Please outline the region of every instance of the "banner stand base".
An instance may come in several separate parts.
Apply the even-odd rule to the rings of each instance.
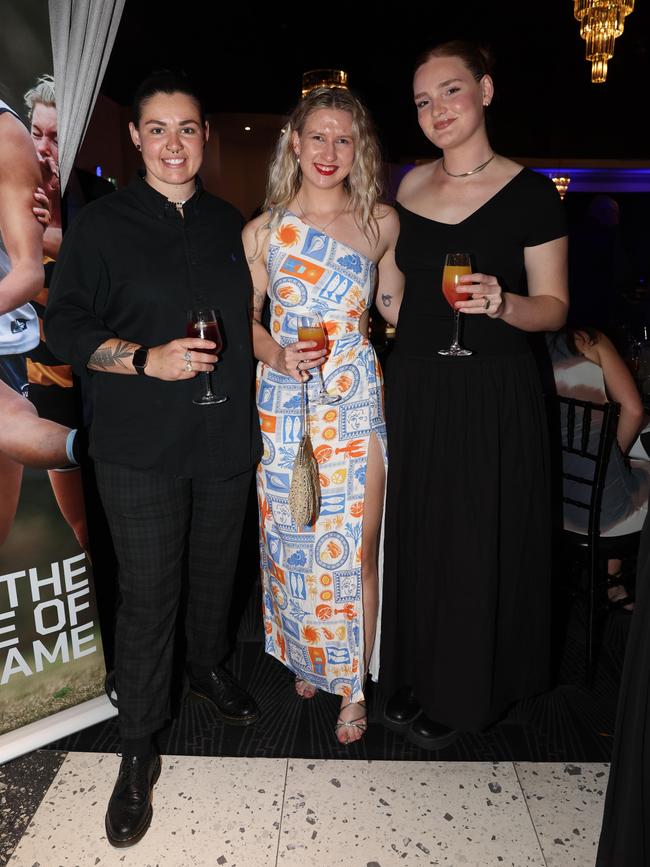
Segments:
[[[13,731],[0,735],[0,765],[24,754],[40,748],[45,745],[115,716],[119,713],[105,694],[48,716]]]

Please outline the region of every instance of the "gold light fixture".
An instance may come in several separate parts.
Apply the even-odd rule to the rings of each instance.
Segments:
[[[319,87],[338,87],[347,88],[348,75],[346,71],[333,69],[318,69],[302,73],[302,96],[303,98],[311,91]]]
[[[606,81],[609,60],[613,56],[615,39],[623,33],[625,17],[633,11],[635,0],[574,0],[574,15],[580,23],[580,35],[586,40],[586,57],[592,64],[591,83],[602,83]]]
[[[555,185],[561,199],[564,199],[568,189],[571,180],[570,177],[566,177],[552,177],[551,179]]]

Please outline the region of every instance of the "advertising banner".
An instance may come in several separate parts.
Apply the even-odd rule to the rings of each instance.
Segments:
[[[57,112],[47,2],[29,0],[3,5],[0,35],[0,762],[115,713],[103,692],[105,670],[95,600],[80,466],[80,441],[81,407],[69,367],[60,363],[48,350],[42,324],[51,274],[61,242],[62,210],[58,176]]]

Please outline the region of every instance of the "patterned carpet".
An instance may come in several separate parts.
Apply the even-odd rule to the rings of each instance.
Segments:
[[[301,700],[295,693],[291,676],[283,666],[263,653],[257,588],[249,588],[236,616],[243,610],[235,651],[229,665],[237,677],[250,689],[261,707],[261,721],[246,729],[223,725],[210,704],[189,694],[179,705],[172,723],[160,735],[159,744],[162,754],[249,757],[341,758],[362,759],[477,761],[548,761],[597,762],[609,760],[615,718],[617,690],[630,618],[612,613],[605,623],[603,639],[593,689],[585,688],[583,670],[584,624],[580,601],[570,603],[568,623],[556,632],[557,684],[550,692],[514,705],[504,719],[481,734],[463,734],[454,744],[436,753],[426,752],[406,741],[402,735],[388,731],[379,722],[385,698],[375,689],[369,688],[370,729],[362,741],[347,748],[338,745],[333,734],[339,699],[319,692],[313,700]],[[118,749],[117,723],[114,719],[48,745],[51,750],[112,752]]]

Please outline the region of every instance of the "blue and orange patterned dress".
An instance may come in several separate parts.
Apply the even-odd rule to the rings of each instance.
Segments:
[[[264,449],[257,474],[266,651],[315,687],[359,701],[363,699],[364,665],[364,634],[361,573],[364,494],[368,448],[371,435],[376,433],[386,459],[386,444],[381,371],[372,345],[359,331],[359,319],[372,304],[376,278],[375,264],[361,253],[303,222],[287,210],[278,226],[272,230],[267,262],[272,335],[282,346],[297,340],[297,316],[318,311],[326,325],[329,352],[323,371],[327,391],[342,397],[335,405],[318,404],[319,379],[317,369],[307,388],[309,429],[320,474],[321,498],[319,515],[314,524],[298,528],[291,518],[288,501],[292,467],[302,433],[300,384],[261,362],[258,368],[257,399]]]

